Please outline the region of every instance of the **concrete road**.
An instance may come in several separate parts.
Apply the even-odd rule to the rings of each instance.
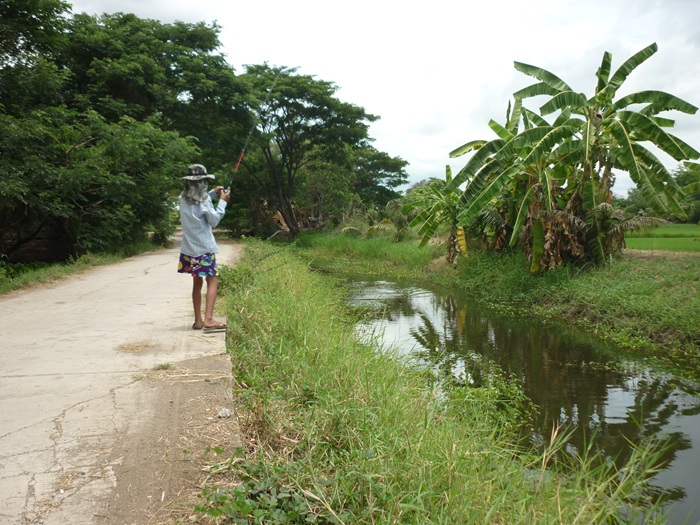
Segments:
[[[225,353],[225,333],[206,334],[192,330],[191,277],[176,273],[179,242],[175,247],[130,258],[117,264],[93,269],[54,284],[0,296],[0,523],[7,525],[35,523],[54,524],[147,523],[137,498],[126,497],[134,482],[157,473],[138,473],[139,456],[150,442],[177,441],[168,432],[182,430],[182,425],[166,420],[193,399],[177,393],[176,381],[151,381],[154,370],[172,370],[205,368],[208,379],[201,382],[219,391],[219,399],[202,409],[212,413],[225,403],[227,392],[209,378],[230,376],[231,364]],[[239,255],[238,245],[220,243],[219,263],[232,265]],[[159,485],[151,487],[153,494],[141,494],[148,502],[176,497]],[[129,487],[120,487],[120,469],[131,462]],[[157,477],[162,480],[171,474],[161,473]],[[170,388],[163,399],[163,388]],[[167,479],[161,485],[171,487]]]

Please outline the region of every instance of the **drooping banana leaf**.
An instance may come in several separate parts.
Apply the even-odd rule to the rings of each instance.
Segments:
[[[461,184],[470,179],[487,163],[489,159],[503,147],[506,142],[501,139],[496,139],[483,144],[469,160],[465,165],[454,177],[450,183],[446,186],[445,191],[455,192]]]
[[[662,208],[655,207],[654,201],[649,203],[656,211],[663,212],[671,212],[681,219],[687,219],[687,214],[678,201],[682,201],[685,195],[683,190],[679,187],[675,179],[656,156],[651,152],[639,144],[635,144],[635,152],[638,158],[642,160],[646,168],[646,172],[647,178],[651,186],[657,194],[664,205]],[[645,197],[644,189],[640,188],[640,189]]]
[[[637,112],[620,110],[617,114],[620,120],[625,122],[627,129],[633,130],[644,138],[652,142],[658,147],[678,161],[690,159],[696,159],[700,157],[700,153],[682,140],[668,133],[650,118]]]
[[[461,156],[473,150],[481,148],[488,141],[482,140],[475,140],[467,143],[453,150],[449,153],[449,157],[453,158]]]
[[[635,182],[649,204],[657,209],[663,209],[664,205],[654,190],[653,182],[649,177],[642,158],[639,157],[634,147],[634,141],[630,139],[629,133],[622,121],[616,120],[610,124],[610,130],[618,143],[618,147],[616,151],[616,160],[623,169],[628,172],[633,181]]]
[[[559,110],[563,110],[567,107],[572,113],[585,114],[585,109],[588,105],[588,101],[584,95],[580,93],[576,93],[572,91],[564,91],[551,98],[549,101],[540,107],[540,113],[543,115],[547,115]]]
[[[516,100],[522,100],[528,98],[545,95],[554,96],[561,91],[544,82],[538,82],[540,83],[533,84],[517,91],[513,95]]]
[[[513,232],[509,243],[509,247],[513,247],[520,235],[520,230],[527,216],[528,210],[534,194],[535,186],[531,186],[526,193],[521,202],[519,209],[513,228]]]
[[[549,126],[550,124],[543,117],[536,113],[526,108],[523,108],[523,115],[525,116],[533,123],[537,126]]]
[[[514,64],[515,69],[544,83],[558,92],[563,91],[571,91],[571,89],[561,78],[542,68],[515,61]]]
[[[634,104],[647,104],[650,105],[640,110],[640,114],[655,115],[663,111],[679,111],[688,114],[695,114],[699,108],[671,94],[662,91],[652,90],[647,90],[630,94],[623,97],[616,101],[610,108],[615,111],[620,110]],[[649,108],[653,108],[653,113],[651,113]]]
[[[647,169],[647,165],[644,161],[645,154],[653,155],[648,150],[637,144],[624,143],[619,149],[616,159],[620,162],[621,167],[627,171],[632,179],[640,190],[647,204],[657,211],[666,211],[665,203],[659,197],[660,193],[663,193],[663,184],[655,177],[653,172]],[[619,140],[623,140],[625,136],[621,130],[623,128],[620,126],[615,128],[614,132]]]
[[[458,213],[458,222],[462,225],[469,225],[501,190],[509,182],[519,173],[523,170],[521,165],[517,164],[503,170],[501,164],[496,162],[492,162],[483,168],[476,177],[470,181],[466,188],[462,198],[464,203],[464,208]]]
[[[657,125],[661,127],[672,128],[675,126],[675,120],[656,116],[650,116],[651,120],[653,120]],[[646,114],[647,113],[639,112],[642,114]]]

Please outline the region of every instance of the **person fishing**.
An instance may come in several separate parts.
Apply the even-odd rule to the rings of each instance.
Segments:
[[[180,195],[179,206],[182,234],[181,252],[179,258],[178,273],[187,273],[193,276],[192,300],[194,311],[194,322],[191,329],[198,330],[226,330],[226,324],[215,320],[213,316],[217,293],[219,272],[216,261],[216,255],[218,248],[213,231],[223,217],[230,198],[230,187],[226,190],[220,185],[208,192],[208,179],[215,179],[214,175],[208,174],[205,167],[199,163],[188,166],[188,175],[181,178],[186,181],[185,189]],[[204,317],[201,312],[203,283],[206,279],[207,284]],[[218,195],[218,201],[215,207],[213,202]]]

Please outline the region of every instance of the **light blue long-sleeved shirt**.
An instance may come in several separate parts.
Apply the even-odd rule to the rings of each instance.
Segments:
[[[200,203],[193,204],[180,196],[180,216],[183,234],[181,246],[181,252],[186,255],[199,256],[209,253],[218,253],[218,248],[212,231],[224,216],[227,203],[224,199],[219,199],[216,208],[212,205],[216,194],[213,189],[209,193],[210,198]]]

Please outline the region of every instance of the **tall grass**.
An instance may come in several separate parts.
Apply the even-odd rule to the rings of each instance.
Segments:
[[[377,275],[389,271],[399,278],[414,277],[425,269],[435,258],[435,251],[430,248],[419,250],[414,242],[394,242],[390,237],[362,237],[333,233],[301,234],[295,244],[303,250],[305,258],[314,266],[349,275],[357,274],[368,275]]]
[[[516,407],[521,396],[516,385],[495,378],[489,388],[437,388],[427,371],[419,371],[373,345],[361,345],[354,334],[354,319],[348,317],[343,289],[327,277],[313,271],[290,251],[254,243],[247,245],[244,261],[222,279],[225,284],[224,301],[230,328],[228,346],[233,358],[241,427],[247,443],[246,451],[217,467],[199,511],[214,516],[228,516],[229,523],[385,523],[448,524],[471,523],[601,523],[642,512],[646,523],[660,522],[654,511],[635,507],[636,496],[644,489],[644,479],[657,460],[653,452],[641,449],[624,472],[613,471],[608,463],[595,461],[586,451],[566,452],[565,437],[556,435],[542,456],[524,452],[513,445],[513,414],[504,417],[502,406]],[[560,473],[548,466],[572,463]]]

